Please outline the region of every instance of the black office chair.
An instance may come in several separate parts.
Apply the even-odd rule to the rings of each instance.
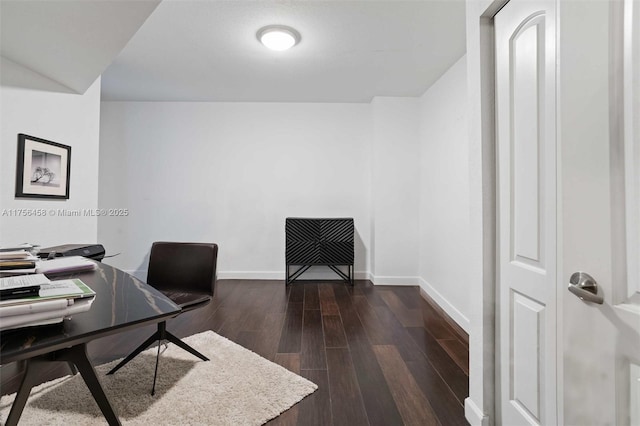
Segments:
[[[165,295],[182,308],[181,313],[205,306],[213,299],[215,285],[217,256],[218,248],[216,244],[168,242],[154,242],[150,254],[147,283]],[[166,321],[159,322],[156,332],[111,370],[106,374],[113,374],[149,346],[158,340],[158,350],[151,395],[155,395],[155,388],[161,343],[165,340],[173,343],[196,356],[204,361],[209,359],[166,330]]]

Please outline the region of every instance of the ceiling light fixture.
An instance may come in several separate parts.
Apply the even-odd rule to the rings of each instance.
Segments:
[[[272,25],[261,28],[257,33],[257,38],[263,45],[272,50],[283,51],[295,46],[300,40],[300,34],[294,29],[290,27],[277,25]]]

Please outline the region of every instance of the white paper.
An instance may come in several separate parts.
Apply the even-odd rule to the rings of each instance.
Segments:
[[[71,256],[69,257],[60,257],[55,259],[38,261],[36,265],[36,271],[39,273],[52,273],[83,270],[92,270],[97,268],[96,264],[80,256]]]
[[[25,315],[51,311],[58,311],[62,309],[65,309],[73,303],[73,299],[55,299],[53,300],[49,300],[36,303],[24,304],[9,306],[0,306],[0,319],[3,319],[7,317],[18,315]]]
[[[65,308],[62,309],[43,312],[32,313],[24,315],[17,315],[4,318],[0,323],[0,330],[31,326],[48,324],[60,322],[65,318],[69,318],[73,315],[79,313],[84,312],[89,310],[93,302],[94,298],[82,299],[75,301],[71,300],[72,303]]]
[[[40,285],[50,283],[50,280],[43,274],[34,274],[32,275],[22,275],[0,278],[0,289],[6,289],[27,287],[36,285]]]

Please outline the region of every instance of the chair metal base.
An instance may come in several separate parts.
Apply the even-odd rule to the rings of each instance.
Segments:
[[[166,322],[159,322],[157,331],[140,345],[117,365],[106,374],[109,375],[113,374],[133,359],[140,353],[158,340],[158,349],[155,368],[154,377],[151,395],[155,395],[155,389],[159,360],[160,350],[160,346],[164,340],[175,344],[181,348],[204,361],[209,361],[208,358],[166,330]]]

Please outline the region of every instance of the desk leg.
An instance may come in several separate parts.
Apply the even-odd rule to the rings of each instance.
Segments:
[[[45,362],[37,358],[26,360],[25,372],[20,386],[13,403],[9,414],[6,421],[6,426],[13,426],[17,425],[27,401],[32,388],[40,383],[38,380],[43,369],[41,367]]]
[[[56,356],[57,360],[71,362],[76,366],[87,386],[102,412],[107,421],[110,426],[121,424],[110,403],[102,387],[94,369],[88,357],[86,349],[86,344],[81,344],[58,352]]]

